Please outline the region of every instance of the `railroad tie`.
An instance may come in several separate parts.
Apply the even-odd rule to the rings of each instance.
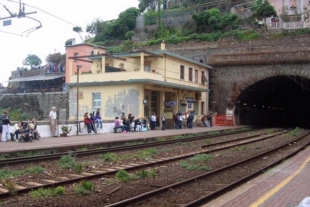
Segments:
[[[0,188],[0,192],[3,193],[8,193],[10,191],[4,188]]]
[[[69,176],[76,177],[83,177],[83,175],[72,174],[68,174]]]
[[[43,182],[52,183],[56,183],[57,181],[52,180],[42,179]]]
[[[26,182],[26,184],[33,186],[42,186],[43,184],[38,183],[34,182]]]
[[[91,176],[95,174],[83,172],[82,175],[89,176]]]

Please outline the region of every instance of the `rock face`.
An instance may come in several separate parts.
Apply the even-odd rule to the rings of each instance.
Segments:
[[[27,114],[34,118],[41,120],[47,119],[52,106],[56,106],[58,110],[59,109],[68,109],[68,101],[69,95],[65,92],[53,92],[49,93],[37,93],[15,94],[4,94],[0,96],[0,107],[5,108],[11,108],[20,109],[22,114]]]

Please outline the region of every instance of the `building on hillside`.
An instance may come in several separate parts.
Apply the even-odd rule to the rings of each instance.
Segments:
[[[273,29],[291,29],[310,28],[310,0],[268,0],[270,4],[274,7],[277,13],[278,17],[267,18],[266,21],[268,28]],[[256,1],[247,0],[236,5],[234,5],[231,11],[239,16],[239,18],[247,18],[253,14],[253,10],[251,8],[255,7]],[[259,24],[263,24],[263,20],[258,20]]]
[[[164,112],[166,116],[168,128],[173,128],[173,114],[179,111],[184,112],[192,111],[196,115],[206,114],[208,106],[209,76],[209,71],[212,67],[203,63],[192,60],[164,50],[166,45],[162,42],[161,50],[153,52],[139,51],[109,55],[95,53],[86,57],[72,56],[67,56],[69,65],[67,72],[66,83],[69,88],[70,101],[69,106],[69,119],[76,120],[78,115],[81,120],[85,112],[92,112],[100,107],[102,118],[105,122],[112,122],[116,116],[120,116],[123,112],[127,115],[131,113],[136,117],[145,117],[149,118],[154,112],[159,118]],[[87,68],[91,68],[89,71],[77,73],[78,68],[73,66],[73,62],[77,60],[81,61],[83,58],[88,64]],[[69,50],[75,50],[75,46],[67,47],[67,55],[73,53]]]
[[[79,65],[79,71],[84,74],[85,73],[90,73],[92,70],[93,65],[98,64],[99,64],[97,68],[101,68],[101,61],[97,62],[99,61],[97,59],[93,60],[94,59],[87,58],[88,56],[101,54],[101,55],[106,53],[106,51],[104,47],[98,46],[92,44],[86,43],[82,43],[80,44],[73,44],[66,47],[66,68],[70,68],[70,70],[66,70],[66,83],[70,83],[71,73],[73,72],[72,69],[73,69],[75,73],[77,68]],[[68,59],[68,57],[79,57],[70,62]],[[80,58],[84,60],[79,60]]]

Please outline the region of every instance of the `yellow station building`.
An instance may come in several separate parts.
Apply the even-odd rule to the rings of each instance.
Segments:
[[[173,128],[173,113],[179,112],[194,112],[195,115],[202,115],[207,113],[208,106],[209,76],[209,71],[212,67],[203,63],[192,60],[178,55],[165,50],[165,43],[162,42],[160,50],[152,52],[140,51],[108,55],[103,48],[88,44],[84,44],[74,45],[67,47],[66,83],[69,88],[69,120],[83,119],[84,112],[93,112],[99,107],[101,111],[102,120],[107,123],[113,121],[116,116],[120,116],[123,111],[126,115],[131,112],[135,117],[145,117],[149,118],[154,112],[160,118],[163,112],[167,119],[167,128]],[[82,53],[77,54],[73,51],[89,51],[86,55]],[[74,56],[67,56],[69,55],[74,53]]]

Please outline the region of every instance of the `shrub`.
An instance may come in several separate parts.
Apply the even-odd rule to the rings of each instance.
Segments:
[[[90,195],[94,190],[94,185],[90,182],[86,181],[82,181],[81,183],[74,188],[74,193],[78,195]]]
[[[127,182],[130,180],[130,175],[127,171],[123,170],[121,170],[116,173],[116,178],[122,181]]]
[[[117,160],[118,157],[117,156],[115,153],[105,153],[107,154],[99,155],[100,158],[104,160],[104,162],[112,162],[116,160]]]
[[[52,189],[50,188],[46,189],[40,188],[36,190],[31,190],[33,191],[29,192],[30,197],[34,198],[38,198],[53,197],[59,195],[63,195],[65,191],[65,188],[60,186],[56,187],[58,188]]]

